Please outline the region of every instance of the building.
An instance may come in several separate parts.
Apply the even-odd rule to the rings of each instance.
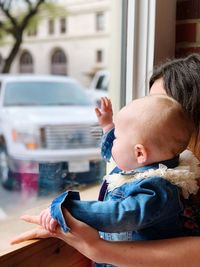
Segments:
[[[58,17],[43,17],[36,29],[24,35],[24,40],[17,57],[11,69],[10,73],[26,73],[49,74],[55,74],[68,75],[73,77],[80,81],[83,85],[88,86],[91,77],[97,69],[107,68],[108,64],[108,57],[110,42],[110,27],[111,5],[111,0],[67,0],[61,1],[67,10],[67,15],[61,15]],[[4,43],[0,45],[0,60],[3,60],[4,55],[8,54],[11,42],[8,38]]]

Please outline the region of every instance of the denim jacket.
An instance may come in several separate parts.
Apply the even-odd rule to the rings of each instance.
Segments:
[[[160,239],[184,235],[181,214],[183,210],[183,205],[181,200],[181,196],[179,188],[161,177],[150,177],[147,179],[140,179],[129,182],[111,191],[106,190],[106,181],[103,182],[104,190],[99,190],[103,195],[104,201],[81,201],[78,192],[72,191],[65,192],[53,200],[51,207],[51,214],[53,218],[57,220],[64,232],[70,231],[69,227],[65,221],[62,212],[61,207],[65,208],[76,218],[86,223],[95,228],[100,232],[100,236],[104,239],[112,241],[121,240],[145,240]],[[151,165],[135,169],[136,173],[158,168],[159,162]],[[171,168],[178,166],[178,157],[161,163]],[[94,266],[112,266],[110,265],[98,264]]]
[[[54,199],[51,205],[51,216],[58,221],[64,231],[67,232],[69,228],[63,217],[61,207],[65,207],[75,217],[102,232],[101,236],[106,239],[115,240],[141,240],[158,239],[182,235],[182,226],[180,216],[183,206],[181,199],[179,187],[160,177],[150,177],[147,179],[142,179],[124,184],[110,192],[105,191],[104,201],[81,201],[78,192],[69,191],[62,194],[58,197]],[[157,168],[159,163],[136,169],[135,172],[143,172],[148,169]],[[163,162],[161,163],[167,165],[169,163],[177,164],[178,160],[176,158],[171,160]],[[119,233],[113,235],[110,233]]]
[[[63,217],[61,206],[69,210],[73,216],[99,230],[102,238],[109,240],[143,240],[167,238],[177,236],[181,236],[185,234],[182,225],[182,216],[184,204],[181,200],[181,196],[179,188],[161,177],[156,176],[127,183],[117,188],[112,191],[108,192],[106,180],[104,181],[100,190],[99,201],[81,201],[78,191],[69,191],[62,194],[53,200],[51,207],[51,214],[59,223],[64,231],[67,232],[69,228]],[[111,150],[114,138],[114,129],[113,129],[102,137],[102,155],[104,159],[109,160],[111,156]],[[167,161],[160,162],[170,168],[175,168],[178,164],[178,157]],[[154,169],[158,168],[159,162],[151,165],[136,169],[135,172],[144,172],[149,169]],[[121,170],[117,167],[110,173],[119,173]],[[94,266],[112,266],[105,264],[97,264]],[[186,234],[192,234],[190,232]]]
[[[111,152],[113,144],[113,142],[115,138],[114,132],[114,128],[111,129],[111,130],[104,134],[103,134],[101,142],[101,155],[104,160],[109,161],[112,155]]]

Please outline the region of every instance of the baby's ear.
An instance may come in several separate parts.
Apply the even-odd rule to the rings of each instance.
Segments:
[[[141,144],[136,144],[134,148],[136,160],[139,165],[144,165],[147,160],[147,151],[145,147]]]

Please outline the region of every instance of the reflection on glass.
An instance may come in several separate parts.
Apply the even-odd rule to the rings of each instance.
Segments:
[[[43,81],[32,81],[30,77],[30,81],[26,81],[20,82],[17,81],[13,82],[9,82],[6,84],[4,100],[3,99],[4,106],[46,106],[50,105],[54,106],[59,105],[78,105],[82,106],[91,104],[91,101],[87,97],[87,96],[82,90],[79,84],[71,81],[63,82],[57,82],[51,81],[47,82]]]
[[[25,31],[23,41],[19,51],[11,67],[9,75],[0,75],[0,127],[1,131],[0,136],[0,226],[9,219],[24,213],[26,209],[35,207],[49,203],[53,196],[68,189],[78,189],[100,183],[105,173],[105,162],[101,159],[100,146],[102,131],[98,124],[94,109],[99,102],[100,97],[108,94],[109,73],[108,69],[109,61],[108,57],[111,37],[110,25],[111,11],[111,0],[93,0],[89,2],[82,0],[62,0],[54,2],[62,7],[57,6],[54,13],[47,16],[47,10],[36,18],[37,23]],[[6,46],[0,46],[0,69],[2,69],[6,58],[12,47],[12,42],[8,33]],[[20,8],[25,8],[27,0],[22,5],[17,7],[19,12],[12,13],[20,15]],[[34,32],[37,25],[37,34],[29,34]]]

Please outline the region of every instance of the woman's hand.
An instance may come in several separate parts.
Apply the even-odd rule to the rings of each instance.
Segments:
[[[83,222],[79,221],[73,217],[71,215],[66,209],[63,209],[63,214],[67,223],[71,230],[67,233],[63,232],[59,226],[54,232],[50,232],[40,225],[40,215],[38,216],[25,215],[21,216],[21,219],[27,222],[39,225],[35,228],[31,230],[25,232],[19,235],[11,240],[11,244],[17,244],[27,240],[44,238],[55,237],[60,239],[67,243],[89,258],[93,260],[97,260],[97,254],[99,249],[99,245],[104,242],[99,236],[98,231],[97,231]]]
[[[185,266],[198,267],[200,260],[199,248],[200,244],[200,237],[195,237],[177,238],[173,239],[152,241],[114,242],[105,241],[100,238],[97,231],[86,224],[79,221],[72,217],[69,212],[63,209],[64,216],[70,227],[70,232],[66,233],[62,232],[58,226],[55,233],[51,233],[40,226],[37,227],[20,235],[12,240],[10,244],[16,244],[26,240],[42,238],[55,237],[61,239],[76,249],[85,256],[99,263],[104,262],[123,267],[132,267],[134,262],[134,267],[175,267],[173,266],[181,267]],[[39,224],[39,216],[23,215],[22,219],[30,223]]]
[[[55,237],[59,237],[61,233],[60,227],[59,229],[58,227],[54,233],[53,233],[40,226],[40,216],[23,215],[21,218],[23,220],[30,223],[36,224],[39,226],[35,228],[27,231],[23,233],[12,239],[10,243],[13,244],[17,244],[27,240],[44,238]]]

